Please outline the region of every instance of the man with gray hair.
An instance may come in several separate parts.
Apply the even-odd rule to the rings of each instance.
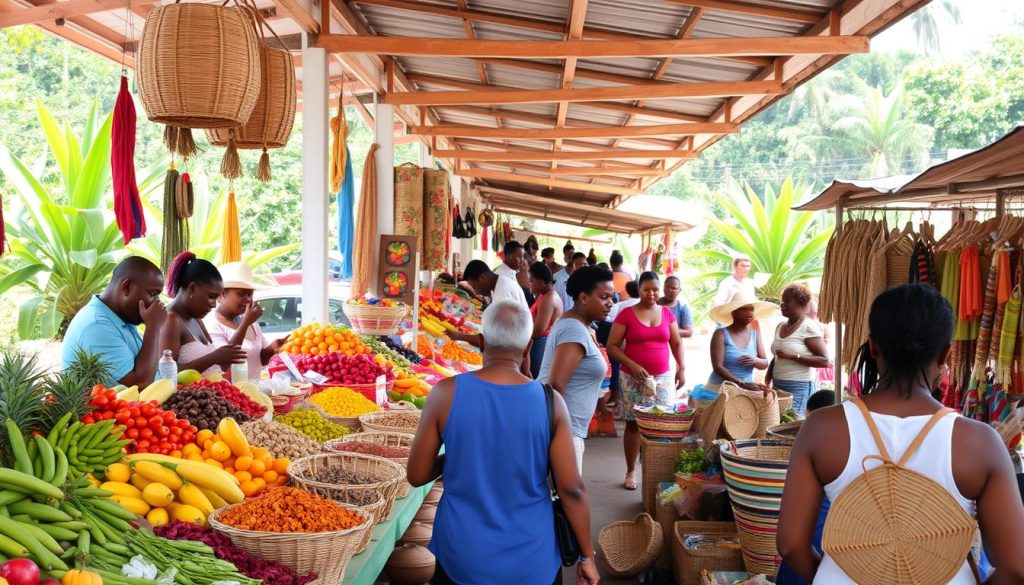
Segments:
[[[555,536],[553,511],[546,479],[550,470],[572,529],[584,554],[577,564],[577,584],[597,585],[599,578],[592,556],[588,495],[576,466],[569,413],[560,393],[548,390],[519,371],[534,328],[529,310],[518,302],[505,300],[495,302],[483,312],[484,359],[482,369],[442,380],[430,391],[408,459],[407,480],[414,486],[424,485],[443,475],[446,492],[437,509],[430,549],[437,559],[433,584],[466,583],[511,584],[561,584],[561,558]]]

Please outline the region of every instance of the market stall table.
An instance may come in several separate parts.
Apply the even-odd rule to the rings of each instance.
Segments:
[[[353,557],[346,567],[342,585],[371,585],[376,582],[398,541],[412,522],[427,494],[433,488],[433,482],[418,488],[412,488],[406,497],[396,500],[391,514],[386,521],[376,526],[370,541],[363,552]]]

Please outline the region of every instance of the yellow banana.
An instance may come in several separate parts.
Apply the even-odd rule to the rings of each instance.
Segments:
[[[244,495],[239,486],[239,480],[226,471],[204,463],[156,454],[133,454],[126,457],[131,462],[148,462],[167,463],[172,465],[176,473],[180,478],[193,483],[199,487],[213,491],[229,504],[239,503],[244,500]]]
[[[183,483],[178,474],[157,462],[147,459],[142,460],[133,461],[131,465],[134,471],[148,481],[159,483],[168,487],[173,491],[180,489]]]
[[[109,481],[98,486],[102,489],[113,493],[113,494],[140,499],[142,498],[142,491],[138,488],[130,484],[122,482]]]
[[[217,428],[217,433],[221,439],[228,445],[235,457],[240,457],[244,456],[251,457],[252,453],[249,443],[237,422],[232,417],[227,417],[222,419]]]
[[[192,483],[185,483],[178,493],[178,499],[181,503],[192,506],[200,510],[204,516],[208,516],[214,511],[214,507],[208,498],[207,498],[199,487]]]
[[[228,503],[221,498],[221,497],[211,490],[206,489],[202,489],[202,492],[207,498],[215,509],[219,509],[228,505]]]

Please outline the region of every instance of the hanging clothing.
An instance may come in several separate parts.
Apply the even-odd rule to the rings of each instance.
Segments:
[[[339,223],[339,252],[342,258],[341,275],[341,280],[352,280],[354,264],[353,256],[355,229],[354,225],[355,203],[354,180],[352,168],[351,156],[346,144],[345,149],[345,168],[343,181],[337,198]]]

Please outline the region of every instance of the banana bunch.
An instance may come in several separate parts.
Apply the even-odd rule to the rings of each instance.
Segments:
[[[91,424],[83,424],[79,420],[68,426],[72,416],[70,411],[56,423],[44,440],[38,435],[33,437],[33,442],[29,444],[30,454],[35,461],[37,455],[45,459],[47,444],[50,450],[63,452],[67,457],[69,469],[81,474],[99,472],[109,465],[120,460],[124,454],[124,447],[131,443],[130,439],[121,440],[124,428],[116,425],[115,421],[110,419]],[[8,431],[10,434],[12,422],[8,420]]]
[[[108,480],[115,478],[123,481],[109,481],[101,485],[102,489],[116,492],[114,499],[133,512],[143,515],[154,525],[162,525],[171,520],[205,525],[210,514],[216,509],[243,501],[245,497],[240,487],[240,482],[230,473],[202,462],[155,454],[134,454],[127,457],[126,461],[132,473],[126,482],[123,477],[124,473],[115,463],[107,473]]]
[[[0,558],[31,558],[44,570],[58,577],[71,566],[84,562],[76,553],[93,548],[127,554],[125,534],[132,530],[130,523],[138,517],[109,498],[113,493],[90,486],[88,475],[69,471],[69,459],[60,446],[56,446],[38,436],[31,438],[36,447],[34,458],[30,455],[23,436],[9,419],[6,423],[14,459],[14,468],[0,468]]]

